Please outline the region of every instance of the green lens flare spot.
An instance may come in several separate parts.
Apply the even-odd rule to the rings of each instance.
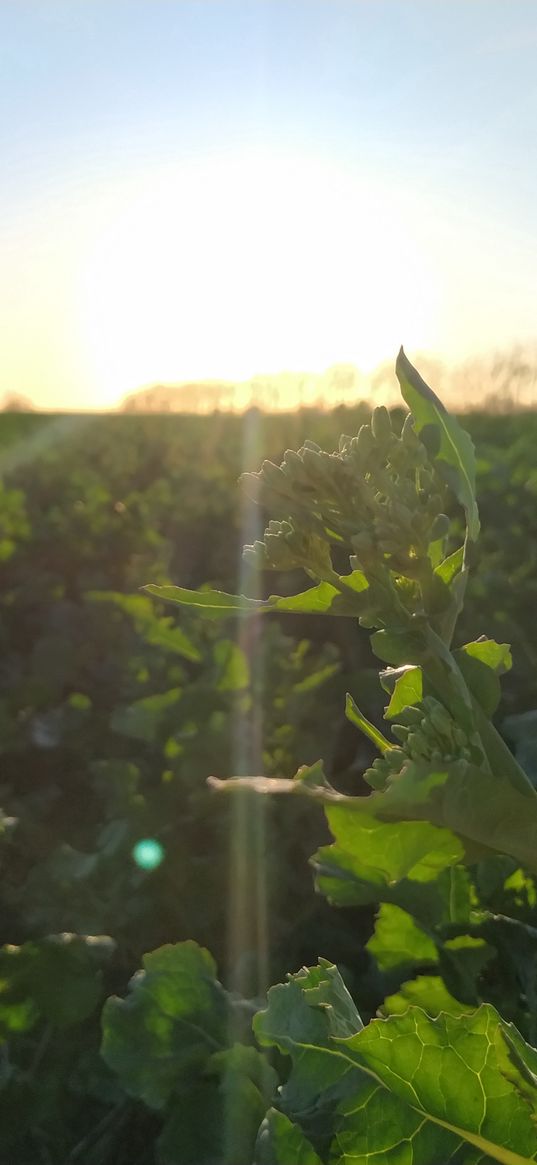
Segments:
[[[138,841],[133,848],[132,853],[133,859],[137,866],[144,870],[150,871],[156,869],[164,859],[165,853],[163,846],[156,839],[146,838]]]

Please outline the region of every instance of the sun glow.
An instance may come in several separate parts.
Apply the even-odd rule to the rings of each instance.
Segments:
[[[317,164],[262,157],[246,161],[227,157],[154,171],[150,180],[127,184],[104,212],[101,208],[80,260],[76,296],[79,339],[88,376],[111,402],[143,384],[209,378],[241,380],[260,372],[277,372],[285,369],[321,371],[335,362],[355,362],[365,371],[396,351],[403,337],[410,348],[435,346],[435,281],[427,266],[411,210],[379,184]]]

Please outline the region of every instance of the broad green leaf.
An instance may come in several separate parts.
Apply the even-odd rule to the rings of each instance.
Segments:
[[[373,652],[378,658],[394,667],[399,667],[405,665],[414,665],[418,663],[424,648],[424,639],[417,633],[413,634],[408,631],[379,630],[373,633],[370,641]]]
[[[490,1165],[490,1157],[475,1156],[469,1146],[463,1146],[461,1138],[430,1121],[424,1120],[422,1113],[418,1112],[375,1080],[364,1075],[362,1079],[356,1076],[352,1093],[340,1104],[332,1151],[334,1165],[435,1165]]]
[[[453,653],[468,687],[488,716],[492,716],[499,703],[501,695],[499,676],[509,670],[512,664],[510,649],[508,644],[499,644],[490,639],[483,638],[465,645]]]
[[[479,661],[491,669],[498,675],[503,675],[512,668],[512,659],[510,645],[505,643],[500,644],[483,636],[477,640],[462,646],[459,651],[471,658]]]
[[[332,1138],[330,1161],[371,1165],[378,1160],[388,1165],[405,1165],[417,1159],[423,1165],[498,1161],[505,1165],[526,1165],[537,1158],[536,1126],[533,1117],[537,1076],[537,1052],[528,1046],[513,1026],[503,1023],[494,1008],[485,1005],[470,1013],[455,1002],[453,1013],[438,1012],[434,1019],[417,1006],[406,1007],[404,1013],[373,1022],[347,1037],[337,1036],[339,996],[329,990],[336,969],[323,964],[316,968],[306,969],[269,993],[269,1008],[255,1018],[258,1039],[292,1056],[292,1071],[282,1093],[282,1104],[288,1117],[299,1121],[307,1137],[306,1122],[314,1126],[316,1113],[323,1114],[324,1126]],[[330,1015],[322,1016],[325,991],[331,1000]],[[317,987],[323,986],[319,1007]],[[343,1001],[343,1014],[349,1010]]]
[[[537,1127],[523,1092],[524,1087],[530,1088],[529,1065],[535,1055],[518,1034],[517,1054],[528,1075],[522,1084],[522,1071],[511,1062],[512,1080],[504,1071],[507,1048],[505,1036],[509,1029],[490,1005],[483,1005],[474,1012],[460,1016],[442,1013],[432,1018],[419,1008],[412,1006],[403,1014],[372,1022],[360,1032],[338,1044],[352,1062],[365,1068],[393,1094],[426,1120],[439,1125],[504,1165],[522,1165],[537,1159]]]
[[[454,1015],[460,1015],[471,1012],[476,1009],[462,1003],[449,993],[442,978],[438,975],[423,975],[402,984],[398,991],[385,999],[380,1010],[385,1015],[404,1014],[410,1006],[418,1006],[432,1017],[438,1016],[441,1012],[447,1012]]]
[[[440,474],[451,489],[465,510],[470,541],[476,541],[479,534],[479,518],[475,494],[475,451],[470,437],[450,414],[412,365],[401,347],[396,364],[396,372],[403,396],[411,412],[418,435],[425,437],[424,430],[433,430],[437,436],[438,449],[433,458]]]
[[[403,710],[420,702],[423,696],[423,675],[420,667],[407,667],[396,680],[393,692],[385,713],[386,719],[393,719]]]
[[[0,950],[0,1031],[21,1031],[31,1028],[40,1016],[58,1028],[67,1028],[81,1023],[95,1012],[103,997],[103,967],[114,952],[115,942],[106,936],[86,936],[64,933],[25,943],[21,946],[7,945]]]
[[[147,593],[165,601],[196,608],[199,614],[212,618],[247,615],[272,611],[297,614],[329,614],[339,616],[357,616],[361,610],[359,595],[369,587],[365,576],[358,570],[340,578],[341,589],[327,582],[322,582],[297,595],[287,596],[271,596],[265,600],[251,598],[241,595],[232,595],[216,590],[190,590],[181,587],[150,584],[143,588]]]
[[[347,692],[346,697],[345,714],[348,720],[373,742],[380,752],[383,753],[392,746],[390,743],[376,727],[365,717],[356,704],[352,696]]]
[[[169,1114],[157,1143],[159,1165],[251,1165],[258,1130],[277,1087],[278,1079],[264,1055],[254,1048],[240,1044],[235,1044],[209,1058],[204,1072],[198,1077],[184,1083],[178,1095],[173,1096],[168,1107]]]
[[[387,903],[382,903],[377,915],[374,933],[365,946],[374,957],[379,967],[386,971],[415,963],[424,964],[436,964],[438,960],[437,948],[433,941],[405,910]]]
[[[515,1086],[531,1107],[536,1122],[537,1124],[537,1050],[532,1046],[528,1045],[514,1025],[503,1023],[502,1028],[505,1046],[505,1055],[502,1055],[504,1048],[501,1049],[501,1071]]]
[[[382,792],[371,794],[366,808],[376,816],[396,820],[425,820],[454,832],[470,851],[476,846],[510,855],[532,872],[537,872],[537,795],[532,791],[528,797],[509,784],[466,762],[456,762],[437,768],[413,762]]]
[[[201,1078],[190,1081],[183,1094],[173,1097],[168,1107],[168,1114],[156,1144],[158,1165],[224,1165],[223,1150],[223,1106],[217,1078]]]
[[[391,899],[396,885],[407,880],[413,883],[415,894],[419,897],[419,886],[436,880],[440,872],[454,865],[463,858],[463,850],[459,841],[452,833],[422,821],[400,821],[396,825],[378,820],[366,812],[369,798],[355,798],[363,808],[359,812],[347,805],[327,805],[325,810],[328,823],[335,840],[333,845],[321,847],[312,860],[318,888],[336,905],[353,905],[380,900],[388,891]]]
[[[285,1114],[271,1107],[267,1113],[259,1131],[256,1145],[255,1160],[255,1165],[304,1165],[322,1165],[321,1160],[310,1143],[306,1138],[298,1125],[293,1123]]]
[[[278,778],[240,778],[224,781],[209,777],[208,783],[214,788],[233,793],[247,788],[258,793],[295,794],[307,796],[325,805],[341,807],[353,814],[363,814],[384,821],[426,821],[456,835],[463,844],[466,861],[473,862],[495,851],[512,857],[531,872],[537,873],[537,795],[528,783],[528,794],[522,792],[506,779],[502,780],[462,760],[438,768],[412,761],[383,791],[371,793],[367,798],[346,796],[331,787]]]
[[[228,1026],[232,1013],[229,999],[217,979],[214,961],[208,952],[192,941],[162,947],[143,957],[143,968],[131,980],[129,994],[126,999],[108,998],[103,1011],[103,1033],[102,1054],[108,1066],[117,1073],[126,1092],[143,1100],[149,1107],[162,1108],[182,1082],[189,1081],[195,1072],[205,1069],[212,1054],[226,1048]]]
[[[221,1111],[218,1121],[220,1136],[222,1165],[250,1165],[259,1127],[276,1092],[279,1079],[265,1057],[256,1048],[235,1044],[229,1048],[212,1056],[207,1067],[208,1074],[218,1073]]]

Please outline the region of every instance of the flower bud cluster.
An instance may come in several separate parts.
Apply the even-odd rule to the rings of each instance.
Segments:
[[[265,532],[263,540],[256,540],[253,545],[244,547],[243,556],[248,563],[260,569],[270,569],[280,571],[292,570],[301,567],[320,578],[329,577],[332,571],[329,545],[317,535],[295,528],[292,522],[271,520]]]
[[[352,569],[361,569],[369,579],[378,581],[383,570],[400,579],[401,601],[412,611],[419,596],[418,584],[431,575],[430,544],[443,542],[449,531],[449,518],[442,512],[445,489],[438,478],[426,448],[415,433],[411,416],[407,417],[400,436],[393,431],[389,412],[382,406],[373,411],[370,425],[363,425],[356,437],[341,437],[339,452],[328,454],[308,440],[298,452],[287,450],[280,466],[265,460],[259,473],[242,475],[247,493],[282,520],[269,522],[263,541],[245,548],[246,558],[260,567],[281,570],[302,566],[315,577],[326,578],[331,566],[331,548],[338,547],[348,552]]]
[[[481,752],[444,706],[432,697],[427,697],[418,704],[407,708],[401,714],[401,723],[392,725],[392,732],[399,744],[386,750],[363,775],[365,779],[374,789],[384,789],[389,780],[398,776],[405,765],[410,761],[431,764],[447,764],[459,761],[479,764],[484,759]]]

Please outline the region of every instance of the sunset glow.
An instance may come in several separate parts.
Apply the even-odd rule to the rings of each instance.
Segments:
[[[6,168],[0,219],[0,317],[2,332],[0,395],[23,394],[41,408],[112,407],[143,385],[210,379],[244,381],[258,374],[321,373],[334,364],[354,364],[364,374],[393,357],[399,346],[449,362],[533,339],[537,276],[536,166],[527,145],[534,117],[532,38],[535,20],[522,4],[488,6],[486,28],[476,5],[440,3],[426,10],[419,3],[249,6],[228,2],[132,3],[128,20],[122,0],[92,6],[29,2],[0,11],[3,108],[11,112],[0,121],[0,144]]]
[[[320,166],[272,160],[225,160],[182,172],[171,170],[132,190],[79,259],[77,275],[77,312],[85,363],[110,398],[146,382],[201,378],[246,379],[257,372],[324,368],[337,361],[358,360],[362,367],[371,368],[399,345],[402,333],[425,348],[434,343],[435,299],[434,278],[417,246],[416,230],[387,192],[355,176],[339,176]],[[393,268],[412,271],[412,280],[402,305]]]

